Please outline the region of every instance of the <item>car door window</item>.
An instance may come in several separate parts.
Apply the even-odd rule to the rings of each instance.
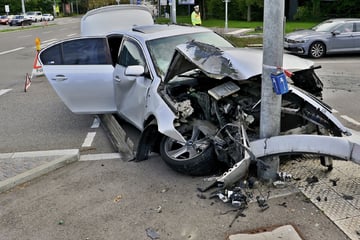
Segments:
[[[78,39],[65,42],[56,45],[47,49],[41,55],[41,59],[43,64],[62,65],[94,65],[111,64],[111,57],[109,53],[108,46],[106,40],[102,38],[89,38],[85,39]]]
[[[145,67],[146,66],[145,59],[140,47],[134,41],[130,40],[125,40],[121,48],[121,49],[118,60],[118,64],[125,67],[135,65],[141,65]]]
[[[360,30],[360,22],[357,22],[356,21],[355,26],[354,32],[358,32],[359,34]]]
[[[339,27],[335,30],[341,31],[339,32],[341,33],[353,32],[353,23],[345,23],[343,24]]]

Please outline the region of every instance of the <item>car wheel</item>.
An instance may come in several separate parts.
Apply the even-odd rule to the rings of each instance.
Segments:
[[[209,138],[203,133],[200,130],[197,126],[189,124],[183,125],[177,130],[182,133],[186,140],[186,143],[181,142],[166,136],[162,139],[160,146],[160,153],[162,158],[170,167],[176,171],[184,174],[197,176],[210,174],[214,172],[217,163],[214,151],[214,148]]]
[[[324,43],[320,42],[315,42],[311,44],[309,50],[309,56],[315,58],[320,58],[324,56],[326,52],[326,47]]]

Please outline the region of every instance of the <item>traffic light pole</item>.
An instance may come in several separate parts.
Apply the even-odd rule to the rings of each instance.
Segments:
[[[281,95],[275,94],[271,78],[271,74],[275,74],[279,71],[282,71],[283,59],[283,38],[284,0],[264,0],[264,26],[263,34],[264,32],[263,41],[263,67],[261,97],[260,131],[260,137],[261,139],[279,135],[280,131]],[[270,157],[264,160],[265,165],[260,163],[257,168],[258,177],[264,180],[269,181],[275,180],[279,169],[279,157]]]

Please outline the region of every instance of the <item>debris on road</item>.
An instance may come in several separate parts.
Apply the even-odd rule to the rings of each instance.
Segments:
[[[150,227],[146,229],[146,233],[148,237],[149,237],[153,240],[155,239],[159,239],[160,237],[160,235],[152,228]]]

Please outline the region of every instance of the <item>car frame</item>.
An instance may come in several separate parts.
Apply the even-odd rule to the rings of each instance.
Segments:
[[[26,17],[28,16],[24,15],[16,15],[10,20],[9,25],[10,26],[23,26],[32,25],[32,20]]]
[[[42,14],[42,20],[45,21],[54,21],[55,19],[55,18],[52,14],[44,13],[46,14]]]
[[[34,22],[39,22],[37,21],[41,22],[43,20],[42,16],[42,12],[40,11],[28,11],[30,12],[26,12],[27,17],[33,21]]]
[[[153,24],[150,10],[138,6],[116,6],[92,10],[82,18],[81,29],[81,37],[61,41],[45,48],[38,54],[47,79],[60,98],[71,111],[78,114],[115,114],[135,126],[141,133],[135,156],[138,161],[147,159],[150,151],[157,152],[170,167],[179,172],[192,175],[201,175],[210,174],[221,166],[232,167],[246,154],[247,150],[240,139],[245,138],[243,128],[246,132],[246,138],[257,139],[259,135],[259,124],[261,97],[262,49],[236,48],[224,38],[207,28],[173,25],[163,25]],[[315,73],[316,67],[312,61],[302,59],[296,56],[284,55],[284,69],[294,73],[286,76],[290,90],[282,95],[281,134],[314,134],[340,136],[351,135],[350,131],[335,118],[330,107],[321,101],[322,82]],[[137,17],[119,28],[114,24],[104,25],[104,17],[114,18],[123,24],[127,21],[119,21],[121,16],[127,19],[132,16]],[[147,25],[137,25],[135,21],[142,21],[146,18]]]
[[[284,49],[290,52],[298,55],[307,56],[314,58],[320,58],[328,54],[351,53],[356,52],[360,52],[360,18],[339,18],[337,19],[330,19],[322,22],[311,29],[307,30],[299,30],[285,35],[284,40]]]
[[[0,16],[0,24],[3,25],[8,25],[9,21],[9,17],[7,15],[4,15]]]

